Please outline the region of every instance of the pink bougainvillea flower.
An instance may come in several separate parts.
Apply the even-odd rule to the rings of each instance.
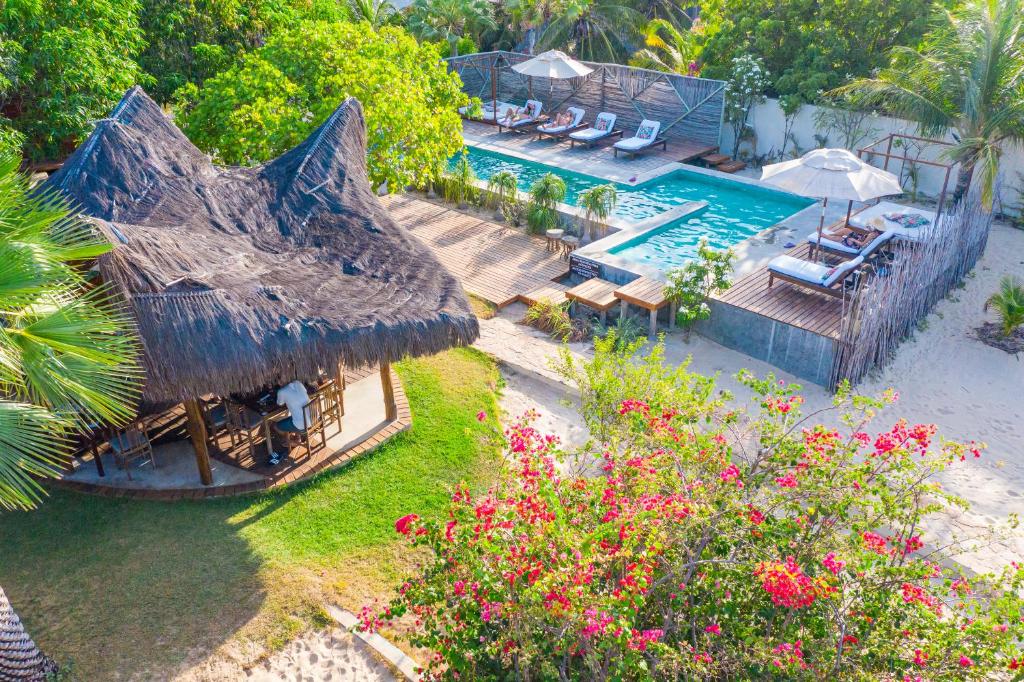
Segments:
[[[781,487],[786,488],[794,488],[798,487],[798,482],[794,472],[788,472],[787,474],[781,477],[775,477],[775,483]]]
[[[874,532],[864,531],[861,536],[864,547],[873,552],[882,556],[887,556],[889,552],[886,539]]]
[[[915,649],[914,654],[914,658],[913,662],[920,667],[926,667],[928,663],[929,656],[920,649]]]
[[[823,566],[834,575],[838,575],[846,565],[844,561],[838,560],[834,552],[829,552],[822,561]]]
[[[969,668],[973,666],[973,660],[965,655],[961,655],[959,659],[959,665],[964,668]]]
[[[715,635],[721,635],[722,631],[720,625],[716,624],[712,624],[705,627],[705,632]]]
[[[482,422],[486,420],[487,418],[487,414],[485,411],[481,411],[477,413],[476,417],[478,421]]]
[[[408,514],[398,519],[395,523],[395,528],[397,532],[403,535],[408,535],[411,530],[412,530],[410,526],[418,520],[419,516],[415,514]]]

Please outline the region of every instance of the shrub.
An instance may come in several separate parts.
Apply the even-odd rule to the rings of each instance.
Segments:
[[[387,609],[364,608],[361,627],[370,631],[407,614],[412,621],[412,643],[432,651],[423,679],[679,680],[684,679],[980,679],[1019,667],[1023,575],[1016,567],[996,574],[965,577],[949,560],[963,545],[956,538],[928,548],[922,540],[929,517],[963,502],[944,491],[935,478],[941,471],[981,455],[977,445],[938,440],[934,427],[898,421],[894,426],[869,433],[871,417],[895,396],[853,397],[841,390],[835,404],[847,415],[840,430],[803,421],[798,387],[741,373],[738,378],[756,395],[749,442],[731,439],[739,414],[715,397],[712,381],[607,348],[580,372],[605,376],[608,368],[623,368],[619,382],[607,381],[601,412],[614,414],[604,437],[572,455],[598,475],[577,475],[561,467],[558,440],[543,436],[525,419],[506,430],[509,467],[495,487],[474,496],[466,486],[456,486],[446,518],[401,517],[395,528],[426,557],[421,570],[404,582]]]
[[[1024,325],[1024,287],[1018,279],[1007,275],[1000,280],[1000,289],[988,299],[984,305],[985,310],[994,309],[1000,321],[1001,330],[1004,337],[1009,337],[1019,328]]]
[[[564,342],[579,341],[586,338],[588,332],[586,326],[572,318],[569,313],[569,301],[559,303],[548,301],[538,301],[528,308],[523,319],[523,323],[534,327]]]
[[[559,223],[559,217],[557,211],[557,205],[565,200],[566,192],[566,184],[561,178],[552,173],[547,173],[532,184],[529,190],[530,199],[527,209],[527,223],[531,232],[540,234],[547,230],[556,228]]]
[[[447,201],[458,204],[461,208],[476,200],[478,193],[478,189],[476,185],[477,177],[468,159],[468,152],[464,147],[462,153],[449,172],[445,174],[443,185],[444,196]]]
[[[510,171],[504,170],[492,174],[488,179],[487,188],[491,205],[496,209],[496,217],[509,218],[511,213],[508,207],[518,201],[518,177]]]
[[[646,327],[634,317],[629,315],[620,315],[614,325],[608,326],[598,322],[594,324],[593,331],[595,339],[608,339],[614,349],[621,349],[629,346],[637,341],[645,338],[647,333]]]
[[[731,249],[721,251],[710,248],[706,238],[702,238],[698,246],[698,258],[689,262],[681,268],[674,269],[668,273],[668,283],[665,294],[667,299],[677,305],[677,322],[687,331],[697,320],[706,319],[710,316],[710,308],[707,301],[714,292],[727,289],[730,285],[729,277],[735,257]]]

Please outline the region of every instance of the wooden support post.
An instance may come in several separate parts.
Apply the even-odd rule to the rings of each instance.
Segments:
[[[650,311],[649,336],[652,340],[656,337],[657,331],[657,318],[658,312],[657,308],[652,308]]]
[[[186,414],[186,425],[193,447],[202,484],[206,486],[212,485],[213,481],[208,449],[208,437],[202,410],[197,399],[191,399],[184,402]]]
[[[624,318],[628,316],[628,309],[629,303],[624,299],[622,299],[621,302],[620,316]]]
[[[669,312],[669,329],[675,329],[677,311],[677,307],[676,303],[670,303]]]
[[[386,412],[386,420],[390,422],[397,419],[397,406],[395,401],[394,390],[391,375],[390,363],[382,363],[380,367],[381,380],[384,396],[384,400]]]

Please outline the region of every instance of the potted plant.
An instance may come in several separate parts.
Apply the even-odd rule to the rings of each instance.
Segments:
[[[598,185],[582,192],[578,196],[578,205],[584,212],[584,228],[589,227],[589,237],[592,242],[596,239],[599,230],[604,237],[605,226],[604,222],[614,210],[617,203],[617,192],[614,184],[609,184]]]
[[[517,201],[518,195],[518,177],[510,171],[505,170],[493,174],[488,180],[487,188],[494,204],[495,211],[494,218],[500,221],[505,220],[510,216],[509,206]]]
[[[527,223],[531,233],[542,234],[548,230],[556,228],[560,224],[556,206],[565,200],[566,192],[566,186],[565,181],[552,173],[548,173],[533,183],[529,190],[530,199],[527,211]]]

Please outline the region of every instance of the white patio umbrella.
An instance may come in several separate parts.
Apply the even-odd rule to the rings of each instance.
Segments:
[[[524,75],[532,77],[545,77],[551,79],[565,79],[586,76],[594,70],[558,50],[549,50],[521,63],[513,65],[512,69]]]
[[[765,183],[798,195],[822,199],[821,216],[818,229],[818,237],[820,242],[828,198],[851,201],[864,201],[890,195],[901,194],[903,190],[898,179],[893,173],[877,168],[862,160],[848,150],[827,148],[813,150],[799,158],[763,167],[761,179]]]

